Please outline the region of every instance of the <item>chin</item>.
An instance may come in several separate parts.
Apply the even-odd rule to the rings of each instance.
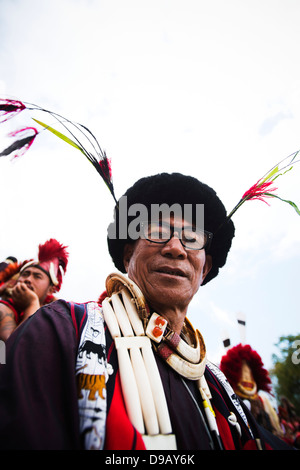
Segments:
[[[190,294],[191,293],[181,292],[168,286],[161,286],[154,290],[155,291],[150,292],[145,296],[148,303],[151,307],[157,310],[157,313],[160,313],[160,310],[163,311],[170,309],[177,309],[183,311],[187,309],[189,303],[192,298]]]

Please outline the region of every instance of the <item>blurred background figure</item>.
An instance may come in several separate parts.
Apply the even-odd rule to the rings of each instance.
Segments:
[[[242,343],[230,348],[222,358],[220,364],[220,368],[227,378],[234,391],[244,402],[248,407],[258,423],[266,429],[280,437],[283,436],[278,416],[275,410],[267,396],[259,392],[265,392],[270,395],[272,391],[271,380],[268,371],[264,368],[262,360],[259,354],[254,350],[248,344],[244,345]]]
[[[0,300],[8,299],[11,295],[11,288],[15,285],[18,275],[20,269],[23,263],[19,263],[16,257],[10,256],[0,263]]]
[[[0,263],[0,272],[1,272],[6,269],[9,265],[17,262],[17,258],[16,258],[13,256],[8,256],[4,261]]]
[[[66,247],[62,245],[55,239],[51,239],[39,246],[37,260],[26,261],[20,264],[16,263],[7,266],[0,274],[0,339],[6,341],[19,324],[35,313],[40,307],[57,299],[53,294],[60,290],[67,267],[69,254]]]
[[[278,407],[278,412],[280,421],[284,434],[284,439],[287,443],[296,447],[300,450],[300,431],[299,426],[300,422],[296,412],[295,407],[288,398],[282,396],[280,399],[280,403]]]

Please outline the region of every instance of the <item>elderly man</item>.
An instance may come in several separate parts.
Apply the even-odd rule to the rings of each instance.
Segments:
[[[108,276],[104,293],[98,303],[76,304],[58,301],[42,308],[13,334],[7,343],[6,365],[0,369],[0,447],[6,449],[103,449],[107,450],[160,449],[190,450],[284,448],[285,444],[260,428],[236,396],[221,372],[207,360],[204,340],[199,331],[194,329],[186,317],[189,304],[199,288],[214,278],[225,263],[234,233],[233,222],[227,218],[225,208],[213,189],[193,178],[177,174],[161,174],[139,180],[125,195],[127,209],[124,217],[122,200],[117,204],[114,221],[108,229],[108,248],[118,272]],[[188,208],[187,213],[176,210],[162,213],[153,219],[153,204]],[[204,205],[204,222],[197,218],[200,205]],[[137,209],[144,215],[137,218]]]

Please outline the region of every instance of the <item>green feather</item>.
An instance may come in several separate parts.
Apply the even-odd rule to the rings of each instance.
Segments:
[[[293,207],[298,214],[299,215],[300,215],[300,211],[296,204],[293,202],[289,200],[286,200],[282,198],[277,195],[269,193],[265,193],[266,196],[274,197],[282,201],[287,203]]]
[[[38,120],[33,118],[33,120],[43,127],[48,130],[61,139],[79,150],[85,155],[85,153],[83,149],[79,146],[72,140],[60,132],[48,125]]]

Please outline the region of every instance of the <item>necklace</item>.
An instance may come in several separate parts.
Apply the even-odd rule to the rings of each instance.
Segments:
[[[104,300],[102,306],[105,321],[114,340],[118,356],[121,384],[128,415],[132,423],[142,435],[148,449],[160,448],[169,449],[176,449],[175,437],[173,434],[164,392],[156,362],[154,357],[153,350],[174,370],[182,377],[197,381],[209,427],[216,441],[219,441],[219,433],[213,409],[210,403],[211,395],[204,374],[206,363],[206,350],[203,338],[199,331],[194,329],[186,317],[184,324],[184,335],[189,338],[191,345],[186,342],[180,335],[170,329],[166,320],[155,312],[151,314],[141,291],[135,283],[123,275],[113,273],[106,279],[106,288],[108,295]]]

